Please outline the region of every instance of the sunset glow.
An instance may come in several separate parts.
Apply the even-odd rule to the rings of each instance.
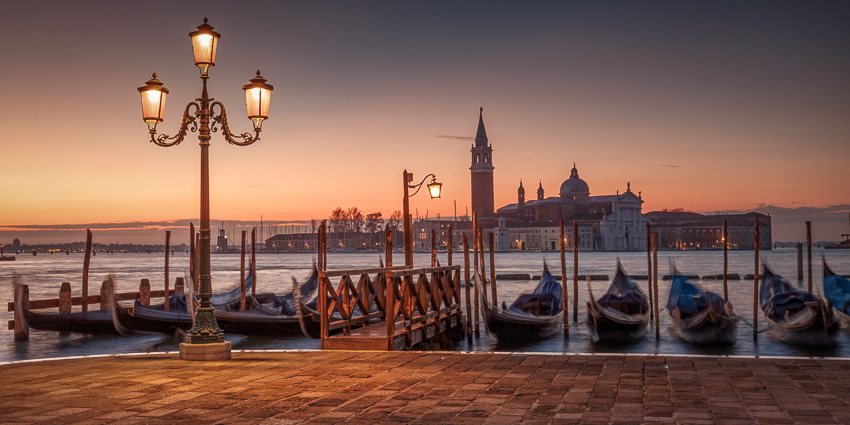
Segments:
[[[5,3],[5,23],[0,29],[4,59],[0,113],[3,126],[3,201],[0,205],[0,244],[28,236],[10,226],[198,220],[200,183],[197,133],[190,133],[181,145],[165,150],[154,145],[140,115],[138,87],[155,72],[169,89],[169,106],[156,130],[171,136],[179,129],[185,104],[198,98],[202,84],[193,65],[213,49],[209,95],[227,105],[229,125],[235,135],[254,130],[250,119],[254,89],[240,91],[258,68],[278,92],[258,142],[246,148],[232,147],[215,132],[210,143],[211,213],[213,220],[253,222],[325,219],[336,206],[389,215],[402,207],[402,170],[413,172],[417,182],[431,172],[439,176],[443,194],[437,199],[420,195],[410,199],[411,213],[424,217],[463,215],[470,206],[470,147],[482,105],[493,156],[496,208],[516,202],[520,178],[534,191],[540,182],[548,197],[555,195],[575,162],[592,195],[640,190],[644,212],[676,207],[698,212],[759,210],[774,216],[775,241],[801,240],[806,220],[812,220],[815,240],[839,240],[848,230],[850,166],[850,6],[843,2],[652,3],[392,2],[268,2],[257,8],[234,3],[156,2],[151,7],[109,2]],[[206,16],[226,42],[202,34],[193,48],[189,34]],[[142,115],[152,117],[158,105],[152,98]],[[46,109],[52,113],[33,123],[32,112]],[[261,100],[268,109],[269,93]]]

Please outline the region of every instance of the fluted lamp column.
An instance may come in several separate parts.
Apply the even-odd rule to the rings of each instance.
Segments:
[[[258,141],[263,121],[267,119],[272,88],[258,72],[244,87],[248,117],[253,123],[254,133],[233,134],[230,130],[224,105],[209,96],[207,86],[210,68],[215,65],[218,42],[221,36],[207,22],[206,17],[203,24],[189,34],[192,40],[194,63],[200,70],[202,82],[201,96],[185,106],[181,126],[175,136],[157,134],[157,124],[163,121],[165,101],[169,92],[155,74],[144,86],[137,88],[141,95],[143,119],[148,125],[151,141],[158,146],[167,147],[174,146],[182,142],[189,131],[197,132],[201,149],[200,232],[200,247],[199,282],[195,282],[200,300],[200,305],[195,311],[192,328],[186,337],[185,343],[180,344],[180,358],[187,360],[221,360],[230,358],[230,343],[224,340],[224,334],[218,326],[211,300],[212,291],[210,267],[210,242],[211,238],[209,204],[209,143],[212,133],[220,131],[226,142],[240,146],[246,146]]]

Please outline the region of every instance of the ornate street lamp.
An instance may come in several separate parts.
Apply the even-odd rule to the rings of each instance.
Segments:
[[[209,68],[215,65],[217,47],[220,36],[205,20],[203,24],[189,34],[192,40],[194,60],[201,72],[202,90],[200,98],[188,103],[185,107],[181,125],[175,136],[157,135],[156,125],[162,121],[166,97],[169,92],[157,78],[156,74],[142,87],[137,88],[141,95],[143,118],[148,125],[152,142],[158,146],[169,147],[182,143],[188,131],[197,132],[201,148],[201,184],[200,207],[201,211],[199,287],[200,307],[196,309],[193,326],[186,338],[188,344],[208,344],[223,343],[223,333],[218,327],[210,298],[212,294],[210,268],[209,166],[209,144],[211,133],[219,131],[229,143],[240,146],[250,145],[258,140],[263,120],[268,118],[270,94],[273,89],[258,73],[244,87],[248,116],[253,121],[255,134],[245,133],[239,135],[231,134],[224,105],[208,96],[207,86]],[[181,344],[181,359],[184,352]],[[216,106],[219,112],[216,116]]]
[[[431,181],[427,186],[432,199],[441,197],[441,190],[442,184],[436,181],[436,176],[433,174],[429,174],[418,184],[412,186],[413,177],[412,173],[408,173],[406,168],[403,173],[403,180],[404,192],[403,203],[404,225],[405,266],[412,266],[413,262],[412,245],[412,225],[409,212],[409,197],[416,195],[422,187],[425,181],[428,177],[432,177]],[[412,195],[409,195],[409,189],[417,189]]]

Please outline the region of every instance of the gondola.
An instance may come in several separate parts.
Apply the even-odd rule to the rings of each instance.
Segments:
[[[824,294],[830,301],[834,309],[835,314],[838,319],[845,328],[850,328],[850,279],[836,274],[831,269],[823,258],[823,282]]]
[[[538,284],[532,292],[519,295],[515,301],[509,307],[503,302],[501,307],[495,306],[486,297],[482,297],[482,308],[487,329],[500,341],[523,340],[533,340],[547,338],[563,330],[563,308],[562,287],[550,273],[544,261],[543,273]],[[477,270],[474,276],[475,285],[482,284]]]
[[[301,329],[298,318],[295,314],[295,298],[293,294],[281,296],[270,294],[246,295],[246,311],[239,311],[241,289],[237,289],[238,297],[219,297],[218,301],[230,299],[229,303],[221,305],[214,305],[217,322],[223,332],[246,335],[283,335],[300,333]],[[191,330],[194,310],[197,302],[188,303],[178,301],[184,299],[182,294],[174,294],[169,302],[176,307],[165,312],[162,306],[144,307],[137,300],[132,308],[118,306],[118,316],[122,325],[131,330],[143,332],[172,333],[178,330],[186,331]],[[313,292],[317,286],[318,275],[314,266],[312,276],[299,288],[305,292]],[[250,273],[246,283],[246,289],[250,280]]]
[[[670,292],[666,307],[672,320],[674,332],[683,340],[695,344],[734,344],[738,318],[734,314],[732,304],[710,291],[705,291],[690,283],[688,278],[680,273],[674,267]]]
[[[834,337],[838,329],[839,325],[834,316],[829,298],[825,300],[810,293],[797,291],[786,282],[776,275],[765,264],[759,294],[759,300],[763,315],[774,333],[781,339],[792,344],[804,346],[829,346],[835,343]]]
[[[588,302],[588,313],[586,323],[592,342],[607,341],[630,341],[642,338],[646,333],[650,312],[648,298],[633,279],[629,277],[618,260],[617,265],[617,272],[606,294],[597,301],[594,297],[589,283],[590,302]]]
[[[40,313],[27,309],[19,298],[19,291],[15,290],[15,307],[28,326],[33,329],[47,331],[70,332],[85,333],[93,335],[120,334],[120,327],[116,329],[113,309],[107,308],[83,312],[59,313]],[[114,299],[114,290],[111,286],[107,293],[108,299]],[[112,302],[108,301],[104,305],[110,306]]]

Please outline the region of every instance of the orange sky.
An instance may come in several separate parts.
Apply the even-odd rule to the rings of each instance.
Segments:
[[[52,8],[37,4],[6,4],[0,38],[4,53],[2,86],[3,200],[0,204],[0,226],[168,220],[199,215],[199,150],[194,132],[179,146],[165,149],[149,143],[137,90],[155,71],[170,90],[163,132],[175,133],[184,104],[200,94],[188,35],[206,16],[222,36],[216,65],[211,71],[210,94],[227,105],[233,132],[249,131],[241,88],[258,67],[276,90],[260,142],[239,148],[214,135],[211,150],[211,209],[214,220],[304,220],[327,217],[334,208],[356,206],[365,212],[401,210],[401,171],[406,168],[419,179],[433,172],[444,185],[444,199],[431,200],[423,193],[411,199],[411,208],[429,216],[462,214],[470,204],[470,142],[437,136],[474,137],[480,105],[493,148],[497,207],[515,201],[519,179],[533,192],[540,180],[548,196],[555,196],[574,161],[595,196],[625,190],[627,181],[644,196],[644,211],[681,207],[695,211],[750,210],[758,206],[823,208],[848,204],[850,108],[850,26],[846,4],[793,5],[768,9],[757,4],[634,6],[545,4],[532,9],[517,3],[341,4],[261,3],[263,13],[234,4],[204,3],[158,3],[146,8],[108,2],[76,5],[57,1]],[[825,229],[823,239],[834,239],[847,228]]]

